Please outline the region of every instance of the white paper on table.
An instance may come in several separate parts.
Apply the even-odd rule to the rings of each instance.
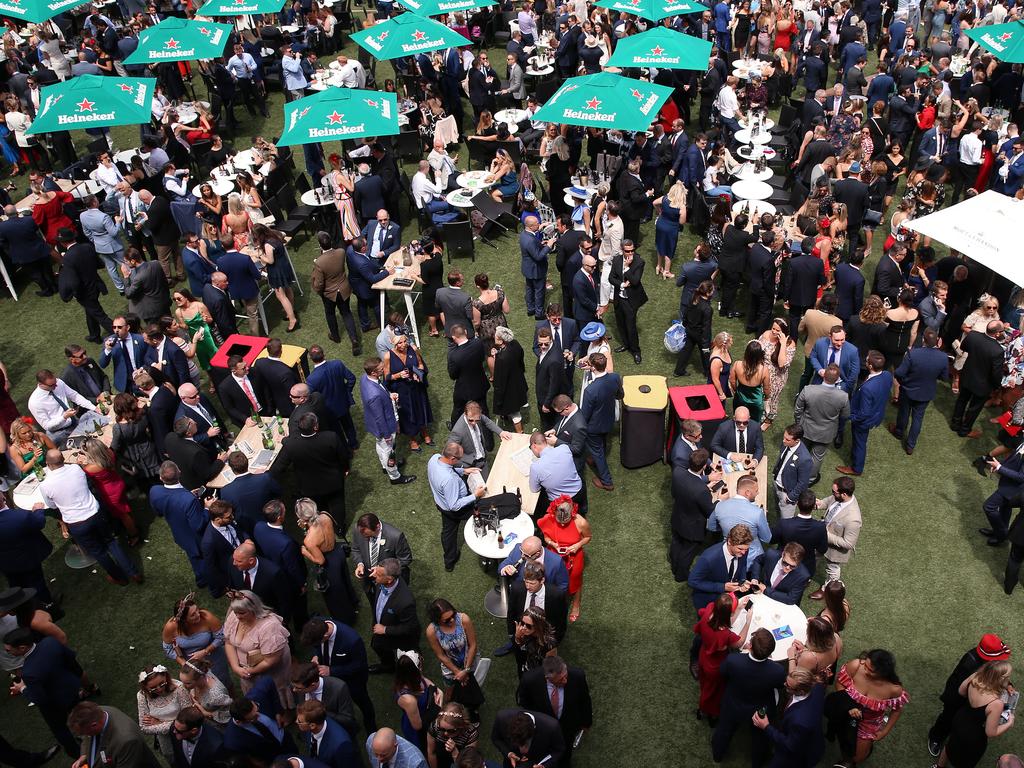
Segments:
[[[464,476],[466,480],[467,486],[470,493],[475,493],[480,488],[485,486],[485,482],[481,473],[475,472]]]
[[[511,455],[511,459],[512,463],[515,467],[523,476],[528,477],[530,472],[530,466],[538,459],[529,447],[525,447]]]

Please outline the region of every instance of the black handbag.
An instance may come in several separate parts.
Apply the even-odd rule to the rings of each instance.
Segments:
[[[479,499],[476,503],[476,510],[482,514],[497,513],[499,520],[509,519],[517,517],[522,509],[522,499],[519,489],[509,493],[503,486],[501,493]]]
[[[457,681],[453,684],[450,690],[450,700],[461,704],[472,712],[478,710],[486,701],[485,696],[474,674],[471,673],[466,676],[464,684]]]
[[[863,225],[868,225],[877,226],[881,224],[883,213],[879,210],[875,210],[869,209],[864,212]]]

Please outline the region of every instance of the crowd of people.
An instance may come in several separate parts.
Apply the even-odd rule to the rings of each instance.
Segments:
[[[0,737],[0,761],[20,768],[42,764],[62,751],[82,765],[197,767],[230,764],[280,768],[372,766],[484,766],[494,754],[507,766],[568,765],[581,734],[594,724],[588,677],[559,650],[584,610],[582,592],[593,492],[615,493],[608,442],[620,418],[624,362],[644,371],[640,329],[652,284],[675,281],[683,340],[673,376],[705,379],[731,414],[705,439],[701,422],[685,418],[671,447],[670,572],[690,589],[695,618],[689,657],[714,761],[723,760],[737,731],[749,730],[753,765],[817,766],[834,739],[844,768],[865,763],[911,700],[887,648],[844,649],[842,634],[854,614],[847,587],[865,516],[856,495],[872,430],[884,423],[909,457],[916,450],[927,408],[948,380],[955,402],[948,424],[959,439],[978,440],[983,409],[998,408],[999,442],[972,463],[999,484],[982,506],[988,545],[1011,544],[1002,587],[1012,594],[1024,559],[1024,528],[1010,518],[1024,491],[1024,293],[957,252],[941,258],[911,222],[986,189],[1024,198],[1022,69],[969,45],[968,30],[1020,17],[1003,2],[727,2],[663,21],[664,26],[713,43],[705,70],[629,69],[624,74],[674,88],[648,133],[543,123],[534,117],[560,79],[599,72],[620,41],[657,25],[583,1],[502,3],[510,26],[503,79],[483,51],[453,48],[392,61],[396,77],[379,87],[411,101],[409,128],[423,158],[409,182],[388,136],[343,144],[343,155],[303,144],[304,179],[334,198],[318,232],[310,287],[323,303],[330,342],[340,345],[339,313],[352,348],[351,367],[318,343],[303,349],[309,368],[301,377],[280,336],[268,338],[265,358],[212,360],[244,316],[250,336],[268,328],[262,303],[273,292],[289,333],[300,330],[285,203],[297,179],[291,149],[256,135],[226,197],[205,173],[235,162],[236,105],[266,118],[275,80],[287,101],[305,96],[325,56],[340,48],[341,14],[312,0],[290,2],[278,17],[239,24],[221,61],[124,65],[149,26],[198,9],[120,1],[5,30],[0,149],[12,177],[29,172],[29,217],[0,189],[2,258],[38,283],[38,298],[78,302],[85,315],[85,344],[68,341],[63,371],[40,367],[28,398],[15,402],[2,364],[0,566],[10,586],[0,594],[1,660],[58,744],[33,754]],[[413,594],[414,548],[392,510],[346,493],[360,434],[353,418],[357,387],[363,426],[391,486],[417,482],[404,468],[408,454],[430,453],[420,491],[434,500],[446,572],[460,562],[460,528],[484,497],[495,444],[531,430],[529,488],[538,494],[535,529],[497,566],[508,587],[507,640],[492,656],[513,655],[519,686],[501,697],[488,747],[479,735],[490,660],[457,596]],[[51,552],[44,509],[116,586],[141,585],[139,505],[163,519],[191,568],[196,588],[229,602],[220,616],[191,590],[159,630],[165,661],[138,669],[137,715],[104,703],[59,622],[64,612],[42,569]],[[948,676],[927,747],[941,768],[974,767],[1015,720],[1009,644],[987,632]],[[157,75],[152,119],[130,159],[118,159],[108,129],[90,129],[89,157],[80,158],[69,132],[28,135],[45,86],[77,76]],[[523,306],[486,270],[468,277],[444,261],[461,144],[486,157],[490,199],[517,219]],[[386,260],[400,250],[417,266],[428,342],[444,349],[453,402],[436,417],[429,365],[408,317],[381,307],[375,284],[397,272]],[[769,167],[779,182],[771,214],[743,204],[730,183],[746,151],[735,135],[764,109],[779,110]],[[822,606],[794,640],[754,624],[756,601]],[[257,472],[233,442],[240,429],[269,424],[285,435],[270,471]],[[486,8],[444,19],[472,40],[490,44],[501,16]],[[364,54],[335,58],[343,87],[376,88],[376,62]],[[368,686],[369,674],[389,674],[400,719],[383,725]],[[526,86],[531,52],[550,32],[555,79]],[[848,434],[851,456],[816,494],[828,448],[843,450]],[[78,200],[60,184],[84,169],[100,190]],[[34,476],[39,500],[19,509],[12,489]],[[418,239],[403,236],[403,197],[421,223]],[[382,22],[400,9],[380,0],[363,23]],[[676,253],[688,226],[699,238],[691,260]],[[510,130],[497,109],[525,107],[528,116]],[[484,239],[490,218],[472,210],[468,223]],[[365,638],[353,628],[360,610],[373,616]],[[792,422],[779,424],[786,398],[795,390]],[[525,310],[531,340],[511,330]],[[789,379],[800,347],[805,361],[798,381]],[[195,120],[178,120],[190,94]],[[865,264],[881,251],[868,286]],[[201,78],[211,101],[194,99]],[[731,494],[723,480],[741,467]]]

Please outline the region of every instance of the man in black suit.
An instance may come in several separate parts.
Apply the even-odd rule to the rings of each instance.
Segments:
[[[365,729],[369,734],[377,729],[374,707],[367,690],[369,672],[365,644],[354,628],[316,615],[308,621],[301,634],[301,643],[313,650],[312,662],[317,663],[320,674],[342,680],[347,684],[352,699],[362,710]]]
[[[993,320],[988,323],[985,334],[974,330],[967,334],[961,344],[961,350],[969,354],[960,375],[960,392],[955,403],[950,426],[961,437],[978,438],[982,431],[973,429],[974,423],[991,393],[1000,387],[1004,368],[1004,352],[999,340],[1004,332],[1003,324],[998,320]]]
[[[107,286],[97,272],[104,266],[91,243],[75,243],[75,231],[63,227],[58,234],[59,247],[63,254],[62,266],[57,279],[57,289],[62,300],[69,303],[73,298],[84,310],[88,335],[87,340],[96,343],[101,342],[103,336],[111,331],[112,321],[100,304],[99,297],[108,293]]]
[[[526,709],[546,715],[558,721],[566,749],[559,766],[569,768],[576,735],[592,726],[593,718],[591,696],[585,673],[582,669],[568,666],[559,656],[547,656],[541,666],[525,673],[520,681],[516,696],[517,703]]]
[[[299,544],[284,528],[286,512],[285,503],[278,499],[274,499],[266,503],[263,509],[264,520],[256,524],[253,534],[253,539],[261,555],[279,568],[289,584],[289,602],[296,631],[298,633],[309,618],[306,589],[309,572]]]
[[[295,487],[311,494],[320,509],[328,511],[342,530],[347,529],[345,491],[345,477],[350,465],[352,453],[346,442],[336,433],[319,430],[319,421],[314,413],[306,413],[299,419],[299,434],[291,434],[284,438],[281,450],[271,470],[279,480],[290,467],[294,467]]]
[[[767,748],[767,741],[762,730],[751,728],[750,718],[757,710],[774,711],[777,692],[781,690],[785,682],[786,672],[782,666],[771,662],[771,655],[775,652],[776,643],[771,631],[764,627],[751,632],[749,653],[729,653],[719,669],[725,684],[720,716],[712,737],[712,757],[715,762],[720,762],[724,759],[732,738],[739,728],[746,726],[751,732],[753,755],[765,755]]]
[[[699,126],[701,131],[706,131],[711,127],[710,122],[713,104],[723,84],[723,78],[717,66],[718,58],[718,52],[717,48],[712,48],[707,70],[701,79],[699,90],[700,95],[699,110]],[[713,30],[713,23],[709,29]],[[714,34],[712,30],[709,34]]]
[[[711,442],[710,449],[711,453],[730,460],[740,460],[748,455],[752,457],[754,462],[759,462],[764,454],[763,436],[757,422],[751,424],[749,407],[739,405],[734,411],[733,418],[725,421],[720,424]]]
[[[276,414],[286,418],[292,413],[294,406],[290,398],[291,387],[299,383],[299,377],[295,369],[281,360],[283,344],[279,338],[270,338],[266,346],[267,358],[259,358],[253,363],[252,370],[254,377],[260,381],[269,405]]]
[[[776,235],[770,230],[763,230],[761,234],[759,243],[755,243],[751,248],[748,263],[749,305],[745,328],[748,333],[760,334],[769,328],[775,300],[775,262],[772,250]]]
[[[570,214],[564,213],[558,216],[556,220],[556,229],[558,233],[558,238],[555,246],[556,256],[556,267],[560,276],[562,303],[565,312],[571,315],[573,311],[572,279],[581,267],[583,255],[580,249],[580,244],[586,235],[585,231],[574,229]]]
[[[484,363],[487,352],[479,338],[468,338],[466,327],[455,325],[450,328],[452,343],[448,350],[447,365],[449,378],[454,382],[453,393],[453,405],[451,423],[455,423],[463,413],[467,402],[472,401],[479,403],[484,414],[488,413],[486,398],[490,385],[484,372]]]
[[[544,610],[546,618],[553,628],[557,645],[562,643],[567,627],[567,618],[568,604],[565,592],[554,585],[546,583],[543,563],[529,561],[523,564],[523,580],[514,580],[510,587],[506,620],[509,636],[514,635],[515,626],[527,608],[536,607]]]
[[[365,226],[370,220],[375,219],[378,211],[387,208],[384,184],[381,178],[377,174],[371,175],[370,165],[362,162],[357,168],[358,176],[354,186],[354,202],[360,221],[360,227]]]
[[[805,549],[802,562],[812,576],[816,570],[816,554],[824,554],[828,547],[828,537],[825,522],[811,517],[816,507],[816,496],[812,490],[808,489],[800,493],[797,503],[797,514],[790,518],[781,518],[772,529],[772,541],[782,547],[791,542],[799,543]]]
[[[808,237],[801,240],[801,254],[790,259],[783,296],[788,304],[789,328],[790,338],[797,340],[799,322],[805,312],[814,306],[818,288],[825,285],[826,280],[822,260],[811,254],[815,244],[813,238]]]
[[[291,586],[285,574],[270,559],[258,557],[255,543],[250,539],[246,539],[236,548],[232,556],[232,570],[230,576],[231,589],[252,591],[267,605],[282,617],[283,622],[287,624],[291,617]]]
[[[150,324],[143,335],[147,346],[144,357],[144,362],[156,380],[161,380],[169,383],[176,389],[183,384],[191,381],[189,374],[187,358],[182,350],[168,337],[164,333],[159,324]]]
[[[562,759],[566,746],[559,721],[552,717],[537,711],[530,711],[520,708],[501,709],[496,713],[491,736],[492,742],[500,754],[504,756],[502,768],[533,767],[544,761],[543,765],[558,765]]]
[[[905,280],[901,266],[907,254],[907,248],[901,244],[895,244],[888,252],[881,257],[875,270],[871,292],[884,300],[888,300],[888,308],[894,308],[898,306],[898,295],[905,285]]]
[[[578,328],[582,330],[590,323],[599,319],[603,313],[604,308],[600,307],[600,292],[598,286],[598,282],[600,278],[597,268],[597,260],[589,254],[591,243],[589,238],[585,237],[581,242],[581,249],[584,254],[580,270],[572,278],[573,309],[573,315]]]
[[[200,551],[205,571],[207,587],[214,598],[220,598],[227,589],[231,581],[232,563],[234,552],[242,542],[250,537],[236,525],[233,504],[222,499],[214,499],[208,505],[210,523],[203,532],[200,542]]]
[[[221,473],[224,467],[223,456],[218,455],[216,447],[212,444],[203,445],[194,441],[197,429],[195,421],[187,417],[174,420],[173,431],[165,437],[165,450],[170,460],[177,464],[181,472],[181,484],[190,491],[201,487]]]
[[[672,540],[670,544],[669,555],[670,565],[677,584],[686,582],[694,559],[701,550],[706,534],[706,524],[714,508],[711,493],[704,472],[709,456],[708,450],[698,448],[688,455],[688,466],[684,467],[673,462],[671,485],[673,503],[671,519]]]
[[[179,250],[177,246],[180,238],[180,232],[171,212],[169,200],[163,196],[155,196],[148,190],[140,190],[139,199],[145,206],[145,219],[144,228],[152,237],[157,253],[157,258],[169,284],[183,280],[187,277]]]
[[[217,387],[218,395],[222,405],[230,418],[239,427],[243,427],[250,423],[250,417],[254,412],[262,416],[268,416],[272,414],[271,398],[266,394],[262,379],[249,366],[240,355],[233,355],[228,360],[229,375],[224,377]]]
[[[839,264],[834,271],[835,291],[838,301],[836,315],[841,318],[844,323],[851,317],[859,313],[863,304],[865,280],[861,270],[865,259],[865,252],[858,247],[850,252],[849,260]]]
[[[625,238],[637,243],[639,242],[640,221],[648,214],[649,206],[649,198],[640,176],[641,164],[640,158],[628,162],[625,171],[621,173],[617,182],[618,199],[620,206],[620,215],[623,221],[623,233]]]
[[[289,432],[298,432],[298,422],[305,413],[314,413],[325,430],[342,434],[342,427],[337,417],[330,409],[322,393],[312,390],[306,383],[299,383],[291,386],[289,397],[295,407],[288,418]]]
[[[380,663],[369,666],[370,673],[394,670],[396,651],[418,649],[421,629],[414,597],[409,587],[400,579],[401,565],[396,558],[386,558],[373,570],[372,577],[376,585],[373,603],[373,620],[371,646],[380,659]]]
[[[558,395],[569,394],[570,388],[565,371],[567,363],[565,357],[557,353],[552,347],[551,330],[542,327],[537,334],[537,344],[540,350],[540,356],[537,363],[534,389],[538,404],[542,429],[549,430],[555,426],[557,416],[553,409],[553,400]]]
[[[328,716],[344,728],[354,740],[358,731],[358,724],[355,718],[352,695],[347,684],[339,678],[329,675],[322,675],[317,664],[310,662],[295,662],[292,667],[291,686],[296,704],[313,699],[321,701]]]
[[[111,385],[108,377],[99,365],[90,357],[82,346],[75,344],[69,344],[64,351],[69,363],[62,372],[59,377],[71,388],[95,404],[102,394],[111,392]]]
[[[139,390],[140,394],[148,399],[149,405],[146,413],[158,455],[162,458],[166,453],[166,437],[171,433],[179,401],[167,386],[157,386],[149,372],[145,370],[138,370],[133,377],[133,382]]]
[[[806,146],[799,162],[794,171],[796,177],[802,186],[802,190],[805,194],[810,191],[811,177],[814,167],[823,162],[826,158],[836,155],[835,149],[827,139],[827,131],[824,125],[818,125],[813,130],[812,139]]]
[[[850,169],[849,176],[833,183],[833,196],[836,203],[844,203],[847,207],[848,234],[847,239],[847,258],[850,259],[855,252],[859,250],[860,231],[862,227],[865,213],[870,206],[868,185],[860,179],[862,172],[865,176],[868,172],[863,170],[859,162],[854,162]]]
[[[202,298],[213,318],[215,326],[222,340],[238,333],[237,322],[229,291],[229,282],[227,276],[222,272],[217,271],[211,275],[209,284],[204,285],[202,292]]]
[[[197,707],[190,706],[180,710],[174,720],[171,730],[173,737],[173,768],[209,768],[225,757],[223,753],[223,739],[219,730],[205,723],[205,718]]]
[[[474,59],[472,67],[468,73],[468,93],[474,114],[474,122],[478,122],[480,114],[484,110],[494,112],[496,108],[496,93],[501,86],[501,82],[496,72],[490,65],[486,52],[481,52],[479,56]]]
[[[824,104],[826,96],[826,92],[820,88],[814,91],[814,98],[805,99],[801,119],[801,135],[805,135],[816,119],[824,120],[825,116],[825,111]]]
[[[608,279],[613,289],[615,317],[623,344],[614,351],[631,353],[637,366],[642,362],[637,323],[638,310],[649,300],[642,283],[642,279],[645,265],[643,259],[635,258],[636,245],[631,240],[623,240],[621,244],[622,253],[614,255]]]

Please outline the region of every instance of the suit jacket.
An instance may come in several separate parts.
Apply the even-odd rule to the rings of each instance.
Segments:
[[[251,590],[287,622],[291,615],[293,602],[291,585],[286,574],[281,571],[279,567],[266,557],[258,557],[256,577],[252,584]],[[230,576],[230,587],[235,590],[248,589],[245,585],[244,574],[236,568],[232,568]]]
[[[306,384],[313,390],[321,394],[328,409],[337,417],[347,415],[355,401],[353,393],[356,382],[356,375],[340,360],[329,360],[313,368],[306,378]]]
[[[217,386],[218,396],[224,409],[234,424],[239,427],[243,427],[253,411],[253,404],[233,376],[229,374],[222,379]],[[257,401],[260,406],[259,415],[264,416],[269,416],[273,414],[272,399],[268,393],[259,372],[251,368],[248,375],[250,386]]]
[[[165,438],[164,446],[168,458],[177,464],[181,472],[181,483],[187,490],[194,490],[204,485],[215,477],[223,470],[224,462],[216,458],[217,452],[215,446],[202,444],[182,437],[171,431]]]
[[[187,247],[182,247],[181,254],[182,262],[185,269],[190,289],[194,296],[201,297],[203,290],[210,282],[210,278],[217,268],[208,260],[203,258],[198,250]]]
[[[858,379],[860,368],[860,354],[857,348],[847,341],[842,347],[839,357],[840,379],[838,383],[842,390],[851,395]],[[823,337],[814,344],[811,355],[811,362],[814,372],[812,379],[812,384],[819,384],[823,381],[818,374],[818,370],[823,370],[828,364],[831,342],[830,337]]]
[[[379,225],[375,217],[363,228],[361,234],[367,241],[367,254],[372,253],[372,245],[377,239],[382,237],[379,253],[377,257],[381,262],[401,247],[401,227],[391,220],[381,236]]]
[[[381,541],[379,545],[377,562],[389,558],[397,558],[402,566],[402,578],[405,583],[409,583],[408,579],[413,556],[405,534],[400,530],[389,524],[381,522]],[[360,534],[354,524],[350,536],[354,565],[364,564],[364,589],[372,586],[368,576],[370,559],[369,540]]]
[[[360,178],[354,184],[354,202],[359,216],[366,219],[373,219],[377,212],[386,206],[384,183],[379,176],[374,175]],[[351,272],[351,260],[350,262],[350,274]],[[351,253],[351,246],[348,252]]]
[[[226,339],[230,336],[238,333],[237,323],[231,297],[223,291],[210,284],[205,284],[202,290],[202,300],[209,310],[214,320],[214,323],[222,338]]]
[[[808,450],[802,442],[797,445],[795,452],[791,452],[781,476],[783,487],[790,503],[795,503],[802,492],[808,488],[812,470],[812,461]],[[788,447],[783,446],[776,462],[772,469],[771,482],[776,484],[779,474],[781,457],[791,451]]]
[[[813,139],[805,148],[802,158],[795,171],[796,175],[808,187],[814,167],[822,162],[827,158],[836,155],[835,148],[826,139]]]
[[[517,704],[526,709],[546,715],[558,721],[565,744],[571,744],[578,732],[582,729],[591,727],[593,723],[592,704],[589,687],[584,670],[568,665],[568,680],[561,690],[561,704],[562,712],[560,717],[552,710],[551,701],[547,688],[547,681],[541,668],[537,668],[527,671],[520,680],[516,696]]]
[[[840,420],[850,417],[850,401],[846,392],[833,386],[822,383],[805,386],[798,395],[794,408],[794,420],[804,428],[804,439],[817,443],[827,443],[832,441],[838,432]]]
[[[173,385],[175,389],[182,384],[191,382],[188,369],[188,360],[183,352],[169,337],[165,337],[162,352],[158,360],[158,349],[147,344],[145,359],[146,366],[150,367],[155,379],[159,376]],[[159,368],[155,367],[159,364]]]
[[[624,270],[624,261],[620,252],[613,257],[612,264],[608,279],[615,290],[616,301],[625,301],[636,311],[648,302],[648,296],[642,284],[642,280],[644,269],[644,263],[642,259],[634,258],[629,268]],[[620,287],[623,281],[628,281],[629,285],[625,292],[627,296],[623,300],[620,295]]]
[[[824,105],[820,103],[813,98],[813,91],[811,91],[811,98],[807,98],[804,103],[801,119],[801,133],[805,134],[810,128],[815,119],[819,117],[824,118]]]
[[[168,487],[158,484],[150,488],[149,497],[150,505],[157,516],[164,517],[178,546],[191,558],[199,557],[201,550],[201,540],[209,519],[208,514],[200,500],[185,487]]]
[[[561,556],[546,548],[542,548],[542,562],[545,572],[545,584],[553,585],[563,592],[567,592],[569,580],[567,570]],[[517,567],[517,573],[512,579],[520,584],[524,580],[523,558],[521,544],[517,543],[506,558],[498,565],[498,571],[502,570],[505,566],[512,565]]]
[[[129,311],[134,313],[146,321],[154,321],[170,313],[170,295],[166,278],[159,263],[155,261],[147,261],[134,268],[124,282]]]
[[[104,754],[109,764],[121,768],[160,768],[161,764],[150,749],[147,742],[151,742],[151,737],[144,736],[135,720],[112,706],[101,706],[108,719],[105,727],[99,736],[82,736],[80,756],[88,760],[91,756],[94,740],[98,742],[96,754]]]
[[[260,272],[249,256],[236,250],[232,250],[220,256],[217,262],[219,271],[223,272],[228,278],[230,295],[234,299],[244,301],[258,298],[259,291]]]
[[[893,379],[892,374],[886,370],[876,375],[871,376],[861,384],[851,399],[850,419],[855,426],[869,429],[878,425],[884,420],[886,407],[888,403]]]
[[[702,553],[694,563],[687,582],[692,590],[692,599],[694,607],[699,610],[719,597],[724,591],[724,584],[730,580],[722,542],[716,542]],[[734,580],[739,583],[746,579],[748,571],[747,555],[737,558]]]
[[[508,69],[508,79],[507,88],[510,92],[511,97],[518,100],[521,100],[527,97],[527,90],[524,82],[525,78],[523,67],[516,63]]]
[[[312,647],[314,657],[321,663],[330,668],[330,676],[347,681],[365,681],[368,676],[368,666],[366,648],[363,640],[356,630],[340,622],[330,621],[335,627],[334,643],[330,650],[329,656],[325,655],[323,643]]]
[[[147,410],[147,416],[156,449],[160,457],[165,456],[166,442],[167,435],[171,433],[176,410],[180,402],[177,398],[168,388],[161,386],[154,390],[150,397],[150,404]]]
[[[890,306],[894,307],[898,305],[898,295],[904,284],[904,277],[900,267],[889,257],[883,256],[879,261],[874,274],[871,292],[884,299],[889,298]]]
[[[367,432],[377,437],[387,437],[396,433],[397,427],[397,419],[390,393],[376,380],[365,374],[359,380],[365,427]]]
[[[574,318],[579,328],[583,328],[589,323],[597,319],[596,312],[599,301],[599,294],[597,286],[599,277],[596,272],[591,276],[582,269],[573,276],[572,286]]]
[[[201,444],[211,440],[207,432],[213,427],[218,426],[224,429],[223,421],[213,404],[204,393],[200,393],[200,403],[206,414],[205,416],[202,411],[179,400],[174,419],[185,417],[192,419],[197,424],[197,432],[194,439]],[[219,445],[226,445],[226,439],[223,432],[212,441]]]
[[[491,737],[492,742],[499,754],[504,756],[503,768],[512,768],[507,755],[514,750],[506,735],[510,722],[519,713],[525,711],[532,717],[535,723],[535,732],[530,744],[525,764],[531,766],[550,755],[545,765],[558,765],[567,747],[558,721],[552,717],[537,711],[525,710],[521,708],[510,708],[496,711]]]
[[[88,358],[82,366],[67,365],[59,376],[68,386],[92,402],[96,403],[96,398],[91,395],[91,388],[85,384],[86,380],[91,381],[100,392],[111,392],[111,386],[108,377],[93,359]]]
[[[537,280],[545,277],[548,269],[548,256],[551,247],[543,244],[540,238],[540,233],[532,233],[524,229],[519,236],[519,240],[521,256],[521,269],[523,276],[527,279]]]
[[[773,572],[782,555],[782,550],[767,550],[761,561],[761,574],[759,579],[764,586],[764,594],[769,597],[785,604],[794,605],[799,605],[811,577],[811,573],[803,562],[784,576],[774,588],[771,583]]]
[[[154,196],[153,200],[146,210],[146,228],[151,234],[156,245],[167,246],[174,246],[178,244],[180,233],[172,215],[168,198],[161,196]]]
[[[225,728],[223,746],[228,753],[243,754],[268,764],[278,755],[296,753],[296,747],[289,733],[285,730],[281,741],[267,739],[260,735],[242,727],[231,718]],[[280,704],[273,678],[268,675],[257,678],[245,697],[256,703],[260,713],[273,721],[280,711]]]
[[[215,597],[222,595],[229,585],[233,568],[232,557],[235,548],[216,526],[210,524],[205,527],[200,540],[200,553],[202,557],[207,586]],[[250,538],[249,534],[239,526],[237,522],[229,527],[235,534],[239,543]]]
[[[869,208],[869,186],[857,178],[845,178],[833,183],[833,196],[836,202],[846,204],[848,211],[848,222],[858,230],[863,221],[865,211]]]
[[[826,529],[829,545],[826,555],[827,560],[840,564],[848,562],[851,555],[857,543],[862,525],[862,517],[858,502],[854,496],[844,508],[828,522]]]
[[[44,259],[49,260],[51,251],[34,221],[31,217],[23,217],[19,216],[0,222],[0,243],[9,255],[12,263],[16,265],[27,264]]]
[[[195,749],[190,760],[186,758],[180,739],[172,737],[173,759],[173,768],[211,768],[224,759],[223,738],[219,730],[208,724],[204,724],[198,737]]]
[[[300,382],[299,377],[294,368],[279,360],[274,360],[267,358],[260,358],[255,361],[252,367],[263,387],[264,394],[270,402],[275,413],[286,418],[291,414],[294,408],[289,396],[291,387]]]
[[[448,375],[454,383],[453,396],[456,401],[477,401],[486,408],[486,396],[490,386],[484,371],[484,363],[486,352],[480,339],[472,338],[463,344],[449,347],[447,361]]]
[[[287,578],[291,585],[294,593],[299,592],[306,584],[308,573],[306,563],[298,543],[288,533],[281,529],[272,527],[265,521],[261,521],[254,526],[253,538],[262,556],[274,562]]]
[[[445,333],[450,338],[451,328],[455,325],[461,325],[465,328],[468,338],[473,338],[475,334],[472,319],[472,300],[468,293],[461,288],[448,286],[438,289],[435,295],[435,302],[439,310],[444,316],[443,320]]]
[[[82,671],[76,656],[75,652],[52,637],[46,636],[39,640],[31,654],[25,657],[21,671],[21,677],[26,686],[24,693],[27,700],[38,707],[50,707],[61,712],[69,711],[73,705],[77,703]]]
[[[786,280],[787,284],[787,289],[783,296],[790,302],[790,307],[809,307],[814,305],[818,287],[824,285],[826,281],[823,262],[818,258],[810,254],[801,254],[790,259]]]
[[[304,414],[312,413],[317,417],[320,430],[335,432],[341,435],[342,429],[337,416],[329,410],[322,395],[314,390],[310,390],[306,402],[297,405],[288,418],[289,433],[299,433],[299,422]]]
[[[860,270],[843,261],[834,271],[835,291],[839,302],[836,314],[845,322],[852,316],[859,313],[863,303],[865,282],[865,278]]]
[[[399,578],[394,589],[384,604],[379,618],[374,616],[385,628],[384,638],[393,647],[404,649],[414,649],[418,646],[421,629],[414,598],[410,588]],[[375,591],[371,602],[375,607],[379,586]]]
[[[749,719],[756,710],[763,708],[771,712],[775,709],[776,693],[782,691],[787,674],[784,668],[768,659],[756,662],[747,652],[728,653],[720,667],[720,672],[725,685],[722,701],[722,710],[731,712],[741,722]]]
[[[781,722],[777,725],[769,724],[765,730],[766,735],[773,742],[775,750],[770,768],[811,768],[818,764],[825,751],[825,744],[822,724],[825,698],[825,685],[815,684],[807,697],[784,710]]]
[[[262,508],[267,501],[281,497],[283,492],[275,477],[269,472],[255,474],[249,473],[236,477],[220,490],[219,498],[232,504],[236,521],[240,529],[250,536],[254,530],[256,523],[262,520]]]
[[[624,395],[621,375],[613,372],[607,372],[602,376],[594,378],[585,390],[580,410],[585,421],[588,434],[608,434],[614,429],[616,404]]]
[[[464,451],[460,466],[480,466],[484,464],[488,447],[493,447],[494,438],[490,435],[497,435],[502,431],[500,426],[483,414],[479,423],[481,448],[485,452],[478,455],[470,430],[464,415],[460,416],[452,427],[446,442],[454,442],[460,444]]]
[[[536,322],[533,347],[534,354],[539,357],[539,347],[537,343],[537,333],[540,329],[545,328],[552,331],[552,352],[558,351],[560,356],[563,351],[568,350],[576,353],[580,352],[579,328],[575,320],[571,317],[564,317],[561,319],[559,336],[556,337],[549,320],[545,319]]]
[[[114,385],[119,392],[134,391],[134,384],[131,378],[133,370],[130,360],[126,357],[119,341],[115,341],[114,346],[108,351],[104,345],[98,361],[101,367],[105,369],[112,360],[114,365],[113,378]],[[137,369],[143,367],[146,353],[148,346],[141,335],[132,333],[127,341],[131,347]]]
[[[310,436],[303,436],[299,434],[290,435],[284,438],[281,450],[271,470],[279,480],[289,467],[293,467],[296,488],[315,488],[317,493],[325,495],[344,492],[345,484],[345,474],[350,465],[352,453],[348,445],[336,433],[324,431]]]
[[[341,299],[346,300],[350,298],[352,292],[347,273],[346,255],[343,249],[337,248],[324,251],[314,260],[311,276],[311,287],[314,293],[331,300]]]
[[[471,104],[477,107],[484,107],[494,103],[495,94],[501,82],[494,68],[488,67],[483,71],[478,67],[472,67],[468,73],[468,95]],[[491,84],[486,82],[487,76],[492,78]]]
[[[546,406],[550,409],[553,398],[560,394],[570,394],[572,389],[566,374],[566,360],[549,348],[547,353],[538,363],[536,369],[534,391],[539,405]]]
[[[557,444],[568,445],[573,456],[579,475],[583,477],[582,468],[587,456],[586,441],[588,433],[587,421],[578,407],[567,419],[561,417],[554,428]]]
[[[711,442],[711,452],[722,457],[726,457],[728,453],[738,452],[735,424],[730,418],[719,425]],[[753,455],[755,461],[760,461],[764,454],[764,446],[762,432],[752,421],[746,429],[746,452]]]
[[[58,280],[58,290],[63,301],[67,302],[73,299],[82,300],[96,299],[109,291],[97,271],[104,267],[92,244],[77,243],[66,250]],[[110,328],[103,328],[104,333]]]
[[[26,510],[15,507],[0,508],[0,573],[17,573],[32,570],[40,566],[53,550],[53,546],[43,532],[46,524],[44,510]]]
[[[775,271],[774,258],[770,250],[760,243],[754,243],[750,250],[748,262],[748,276],[749,288],[752,295],[763,295],[774,296],[775,288]]]
[[[626,171],[620,175],[617,185],[620,205],[620,216],[627,221],[636,221],[642,218],[646,213],[648,205],[648,199],[642,181]]]
[[[949,381],[948,358],[945,352],[938,348],[916,347],[906,354],[894,374],[901,385],[901,393],[905,394],[910,400],[920,402],[930,402],[936,396],[937,380]]]
[[[561,644],[567,629],[568,600],[565,591],[545,581],[544,587],[545,593],[545,616],[552,626],[557,643]],[[516,622],[524,613],[528,605],[529,595],[523,580],[514,580],[510,586],[506,621],[509,635],[513,635]]]
[[[714,509],[710,491],[704,477],[695,475],[687,469],[673,465],[671,479],[671,490],[673,501],[671,520],[671,528],[674,538],[688,542],[702,542],[706,535],[707,521]]]
[[[359,764],[354,744],[348,732],[343,726],[329,717],[324,724],[326,731],[319,744],[316,758],[332,768],[348,768]],[[311,750],[313,741],[312,733],[305,733],[305,740],[307,749]]]
[[[985,398],[1000,386],[1004,367],[1004,356],[1001,344],[986,334],[976,331],[970,331],[962,342],[962,350],[968,352],[968,358],[961,371],[960,386],[973,394]]]
[[[806,90],[811,97],[811,102],[814,103],[813,98],[813,94],[825,84],[827,77],[827,66],[818,56],[812,55],[808,55],[802,59],[799,70],[802,69]],[[809,111],[805,101],[804,116],[810,111],[812,120],[817,111],[812,106]],[[809,125],[810,119],[805,122]]]
[[[826,527],[823,521],[798,516],[792,518],[780,519],[773,529],[773,541],[779,545],[780,549],[790,542],[794,541],[802,545],[805,551],[803,564],[812,576],[816,569],[816,555],[825,553],[828,546],[828,540]]]

